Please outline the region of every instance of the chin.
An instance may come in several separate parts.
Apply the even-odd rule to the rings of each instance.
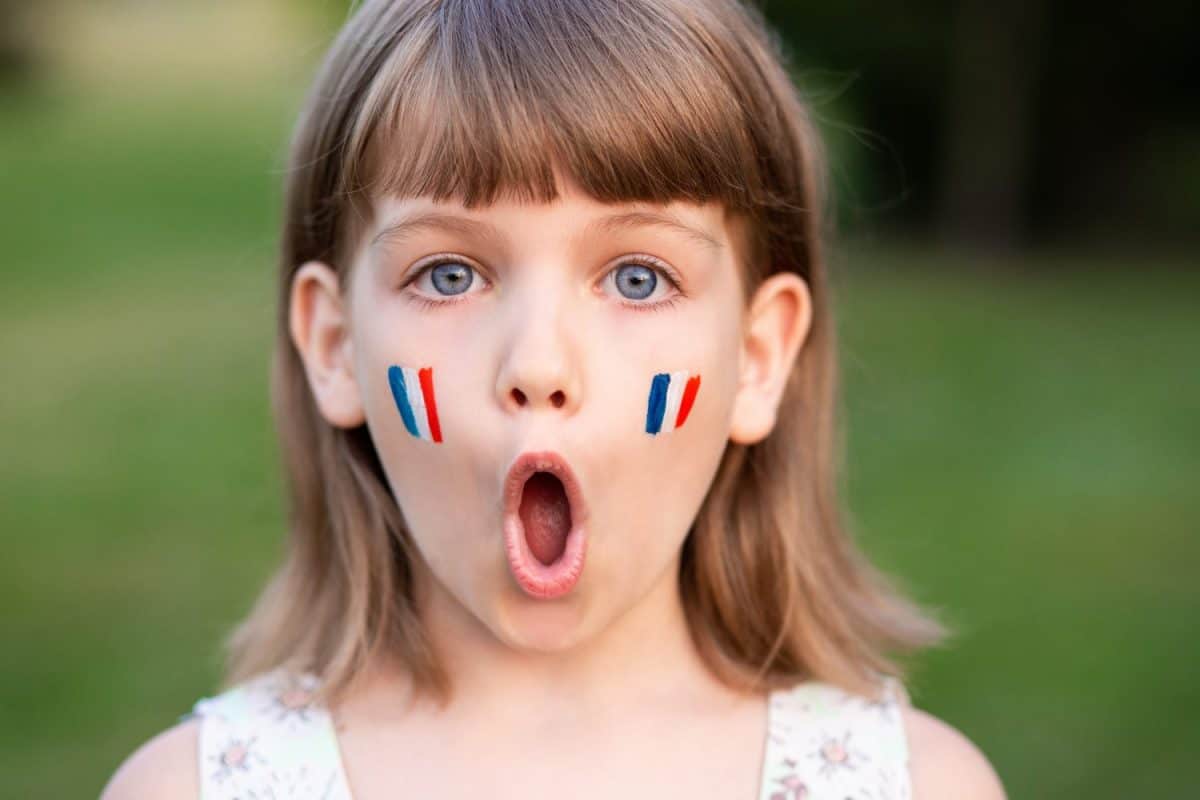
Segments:
[[[505,586],[502,598],[497,602],[493,619],[486,623],[498,640],[513,649],[544,653],[556,653],[569,651],[593,636],[601,625],[595,614],[596,608],[589,602],[585,586],[581,585],[568,596],[552,603],[530,598],[518,586]]]

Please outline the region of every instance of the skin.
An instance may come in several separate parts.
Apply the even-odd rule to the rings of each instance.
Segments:
[[[607,206],[590,199],[560,175],[561,198],[546,206],[500,201],[475,212],[422,199],[380,201],[344,287],[328,264],[308,262],[294,276],[290,306],[291,332],[322,416],[339,427],[367,424],[391,486],[422,556],[415,570],[426,624],[450,671],[456,694],[449,708],[437,710],[411,694],[399,667],[380,664],[336,714],[343,759],[357,800],[393,796],[397,774],[413,796],[444,796],[446,776],[470,781],[452,766],[469,750],[491,796],[557,796],[568,777],[572,797],[691,795],[705,797],[748,796],[761,768],[766,698],[734,695],[707,672],[688,635],[676,581],[680,550],[728,442],[753,443],[769,434],[790,369],[810,329],[812,306],[806,282],[792,272],[772,276],[742,305],[736,224],[717,205]],[[590,509],[588,556],[581,580],[568,595],[548,602],[527,597],[508,572],[501,527],[500,488],[509,463],[524,450],[558,450],[575,471]],[[958,731],[915,709],[905,708],[916,797],[998,797],[1004,794],[987,761]],[[194,721],[174,727],[136,752],[115,776],[104,798],[194,797]],[[444,444],[432,445],[406,433],[385,377],[390,364],[434,365]],[[647,385],[653,373],[675,369],[703,375],[703,387],[686,425],[667,436],[649,437],[643,430]],[[662,273],[650,298],[630,299],[614,283],[615,271],[639,253],[658,257],[681,284],[677,290]],[[489,236],[422,228],[404,237],[379,235],[399,217],[423,211],[442,211],[494,226]],[[596,220],[624,211],[665,211],[716,243],[656,225],[588,233]],[[476,270],[466,294],[442,295],[428,273],[405,285],[437,253]],[[190,764],[174,785],[151,765]]]

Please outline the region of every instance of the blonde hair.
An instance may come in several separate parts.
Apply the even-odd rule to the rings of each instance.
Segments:
[[[367,428],[334,428],[319,415],[288,331],[288,295],[293,272],[307,260],[323,260],[345,277],[376,195],[451,197],[474,209],[504,194],[548,203],[557,197],[555,172],[561,168],[598,202],[718,201],[746,226],[742,252],[745,298],[774,271],[793,270],[808,283],[814,305],[811,331],[787,383],[774,431],[755,445],[730,444],[683,548],[679,581],[691,636],[713,674],[729,686],[758,691],[816,678],[877,697],[882,675],[903,675],[892,655],[939,642],[943,626],[905,597],[860,554],[840,518],[835,476],[841,451],[834,332],[821,240],[826,229],[822,154],[810,114],[787,73],[782,45],[755,7],[727,0],[367,0],[351,16],[328,52],[295,131],[287,176],[272,392],[288,485],[290,537],[284,561],[247,617],[229,637],[226,687],[281,665],[322,675],[322,698],[336,700],[381,655],[402,665],[418,690],[428,690],[444,701],[452,691],[415,607],[412,578],[417,552],[390,491]]]

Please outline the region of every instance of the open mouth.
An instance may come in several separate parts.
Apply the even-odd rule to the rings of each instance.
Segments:
[[[523,525],[526,540],[533,554],[541,563],[549,565],[557,561],[565,549],[567,536],[571,528],[570,506],[562,482],[552,473],[538,471],[528,478],[524,485],[518,512]]]
[[[540,599],[550,599],[564,595],[571,590],[581,576],[586,550],[585,518],[586,510],[579,485],[565,459],[552,451],[523,453],[514,462],[505,478],[504,517],[505,548],[512,576],[526,593]]]

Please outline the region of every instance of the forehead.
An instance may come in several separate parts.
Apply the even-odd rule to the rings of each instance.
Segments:
[[[371,247],[383,244],[399,244],[420,233],[436,231],[484,240],[503,240],[506,234],[568,232],[579,239],[594,239],[636,230],[650,230],[685,240],[718,256],[728,247],[724,226],[724,215],[719,207],[697,206],[650,206],[643,204],[597,205],[581,204],[560,200],[542,204],[512,204],[500,203],[485,209],[470,211],[456,203],[437,203],[426,200],[392,201],[382,203],[370,241]]]
[[[491,204],[468,210],[459,200],[438,201],[428,197],[403,198],[393,197],[376,198],[373,203],[373,222],[368,244],[399,243],[422,232],[438,231],[481,239],[505,239],[507,233],[570,233],[573,238],[592,239],[637,230],[652,231],[684,240],[717,256],[722,255],[730,246],[728,210],[722,203],[714,201],[703,203],[680,200],[665,203],[631,202],[605,203],[586,195],[575,182],[558,173],[558,197],[548,202],[528,201],[504,195]]]

